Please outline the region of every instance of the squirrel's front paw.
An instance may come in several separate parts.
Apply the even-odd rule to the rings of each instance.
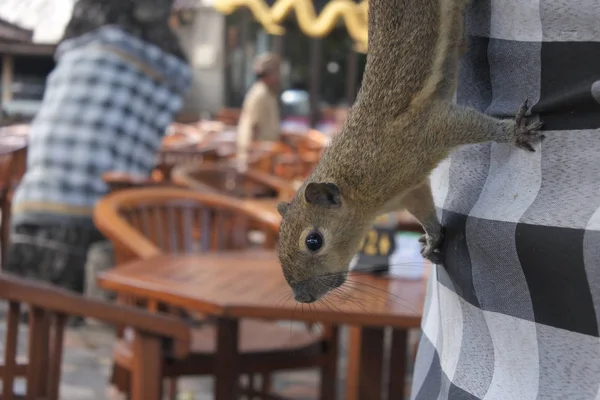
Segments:
[[[528,100],[526,99],[517,113],[515,120],[516,121],[514,144],[518,147],[532,152],[536,152],[532,145],[534,143],[541,141],[544,137],[539,130],[543,126],[542,122],[535,122],[527,125],[525,116],[528,109]]]
[[[444,237],[443,231],[441,228],[440,231],[434,234],[427,233],[421,236],[419,240],[422,245],[421,251],[421,255],[433,263],[437,265],[443,264],[443,259],[440,247],[443,241]]]

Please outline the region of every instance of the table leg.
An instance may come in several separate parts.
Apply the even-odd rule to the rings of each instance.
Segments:
[[[394,329],[392,332],[392,339],[390,355],[390,364],[389,369],[390,373],[389,382],[389,400],[404,400],[405,398],[407,353],[408,339],[408,332],[405,330],[398,330]]]
[[[384,346],[384,328],[378,328],[364,327],[362,330],[360,360],[361,358],[361,371],[359,381],[359,400],[381,399],[382,395]]]
[[[382,399],[384,346],[384,328],[377,328],[365,327],[359,328],[355,327],[351,327],[348,354],[348,370],[345,400],[375,400]]]
[[[45,385],[45,381],[43,377],[46,372],[43,368],[44,360],[47,355],[43,353],[44,349],[44,342],[47,342],[49,332],[46,332],[46,315],[42,309],[32,308],[29,312],[28,368],[27,375],[27,399],[34,399],[39,398],[44,391],[42,390]]]
[[[358,327],[348,327],[348,341],[346,353],[346,378],[345,397],[344,395],[345,400],[358,400],[358,383],[360,375],[360,352],[361,348],[360,344],[361,338],[361,329]]]
[[[239,320],[233,319],[219,318],[217,322],[217,351],[215,357],[215,400],[237,400],[239,395],[239,357],[238,346]]]
[[[162,400],[162,363],[163,359],[162,354],[162,343],[160,338],[147,335],[140,332],[135,332],[132,383],[132,400]]]
[[[338,372],[339,338],[339,328],[336,326],[327,326],[324,336],[329,338],[328,345],[330,348],[326,351],[328,352],[325,363],[321,366],[320,395],[320,400],[335,400],[336,398],[338,377],[337,371]]]

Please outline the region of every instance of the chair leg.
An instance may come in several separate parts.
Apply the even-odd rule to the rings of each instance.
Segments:
[[[136,331],[133,346],[132,376],[131,383],[131,394],[132,400],[159,400],[163,399],[163,385],[162,364],[163,356],[161,338],[146,335],[140,332]]]
[[[178,388],[178,382],[177,378],[170,378],[167,380],[168,388],[168,396],[169,400],[177,400]]]
[[[11,208],[11,202],[8,193],[5,193],[0,200],[1,217],[0,224],[0,259],[1,265],[5,265],[7,256],[7,252],[10,238],[10,230]]]
[[[253,375],[249,375],[249,387],[254,393],[251,398],[251,400],[263,400],[264,396],[269,394],[270,388],[264,384],[270,384],[266,381],[268,374],[262,374],[258,373]]]
[[[271,374],[267,372],[268,373],[263,374],[262,377],[262,390],[261,388],[262,393],[267,394],[271,393],[272,387],[272,383]]]
[[[327,348],[327,353],[323,365],[321,366],[320,387],[320,400],[335,400],[337,392],[337,378],[338,366],[339,344],[339,328],[336,326],[329,326],[327,335],[329,339],[326,344]]]
[[[113,364],[112,374],[111,377],[110,382],[121,393],[125,394],[126,398],[130,398],[131,386],[131,381],[130,383],[131,376],[130,371],[116,364]]]

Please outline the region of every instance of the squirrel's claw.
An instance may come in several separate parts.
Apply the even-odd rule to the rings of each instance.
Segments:
[[[528,110],[528,100],[526,99],[517,112],[515,120],[516,124],[514,145],[520,148],[532,152],[536,152],[532,144],[543,140],[545,136],[539,132],[544,123],[538,121],[527,125],[526,120],[526,114]]]
[[[437,265],[443,264],[443,256],[440,249],[444,236],[442,230],[436,235],[432,235],[426,234],[421,236],[419,240],[422,244],[421,255],[433,263]]]

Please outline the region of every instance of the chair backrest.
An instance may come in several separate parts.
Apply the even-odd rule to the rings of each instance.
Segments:
[[[76,316],[93,318],[121,328],[130,327],[137,334],[166,339],[172,343],[173,357],[182,358],[189,354],[190,340],[190,328],[178,318],[163,316],[138,309],[111,304],[91,299],[49,285],[28,281],[0,273],[0,299],[8,302],[8,314],[6,318],[6,335],[4,339],[4,360],[0,364],[0,377],[2,381],[1,400],[10,400],[23,397],[14,393],[14,383],[16,378],[26,378],[26,399],[39,400],[58,400],[61,371],[64,332],[68,316]],[[29,311],[29,326],[26,362],[20,361],[17,352],[21,313],[26,307]]]
[[[127,189],[105,196],[96,207],[94,217],[96,226],[113,243],[117,265],[133,259],[152,257],[162,252],[181,253],[242,249],[261,245],[251,241],[249,235],[251,228],[258,227],[266,237],[263,246],[272,246],[278,234],[280,219],[268,212],[259,210],[242,201],[223,195],[186,189],[164,187]]]
[[[297,144],[300,155],[320,155],[327,145],[328,143],[328,136],[323,133],[313,129],[307,132],[305,136],[300,139]]]
[[[277,158],[284,154],[287,154],[293,152],[291,148],[282,142],[272,142],[256,141],[251,143],[250,144],[248,150],[248,168],[270,174],[274,173]],[[237,144],[233,142],[222,144],[219,150],[220,158],[218,161],[224,161],[233,162],[236,160],[238,153]]]
[[[211,163],[197,166],[180,166],[175,168],[172,173],[172,179],[175,184],[192,189],[205,191],[209,188],[219,193],[239,198],[250,198],[261,196],[277,197],[283,200],[290,200],[295,193],[295,189],[290,182],[284,180],[272,175],[257,170],[251,169],[244,171],[239,171],[234,165],[218,164]]]
[[[302,177],[306,177],[310,175],[318,163],[328,143],[328,136],[321,132],[313,129],[310,129],[297,143],[297,149],[299,158],[302,165]]]
[[[118,172],[106,172],[102,177],[104,182],[108,185],[110,193],[126,189],[141,187],[159,187],[172,186],[172,183],[154,179],[150,177],[129,175],[129,174]]]
[[[241,114],[241,109],[237,108],[222,108],[216,113],[215,120],[219,121],[228,126],[233,126],[237,125]]]
[[[215,162],[220,160],[223,158],[219,151],[219,146],[215,145],[201,148],[169,149],[164,149],[158,154],[157,158],[156,171],[161,175],[160,180],[169,181],[171,178],[171,170],[177,165],[198,165],[205,162]]]

